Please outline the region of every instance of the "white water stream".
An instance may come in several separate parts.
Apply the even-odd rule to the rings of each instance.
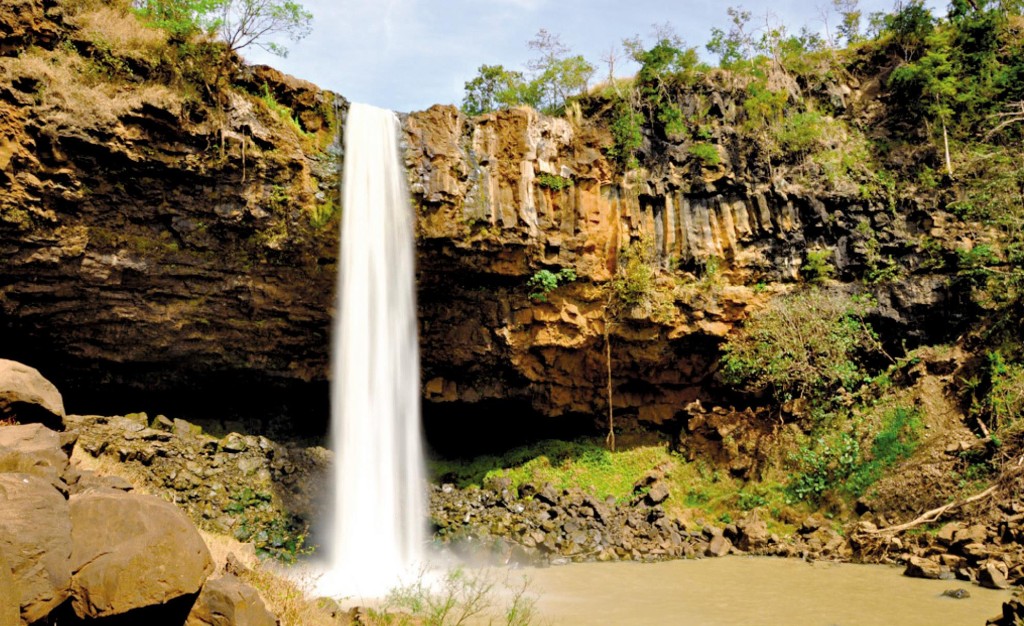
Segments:
[[[413,215],[404,178],[405,172],[399,151],[399,121],[393,112],[353,103],[346,120],[338,294],[332,351],[332,446],[335,451],[334,478],[334,515],[324,544],[329,556],[329,570],[317,582],[318,593],[334,596],[380,597],[421,564],[426,530],[425,478],[420,419],[419,359],[415,296]]]

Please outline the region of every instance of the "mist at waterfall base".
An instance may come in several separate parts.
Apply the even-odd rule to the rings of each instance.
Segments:
[[[319,530],[328,565],[315,584],[320,595],[378,598],[400,583],[408,583],[422,565],[426,530],[425,475],[420,413],[419,360],[415,298],[413,215],[406,187],[398,140],[399,121],[393,112],[361,104],[351,104],[345,126],[345,152],[342,191],[342,216],[337,303],[332,347],[331,438],[335,454],[333,479],[334,511],[326,530]]]

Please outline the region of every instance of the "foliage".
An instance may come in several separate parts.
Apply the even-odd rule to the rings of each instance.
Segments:
[[[574,183],[572,179],[558,175],[543,173],[537,177],[537,184],[541,187],[558,191],[572,187]]]
[[[295,519],[286,518],[275,512],[271,504],[272,498],[270,494],[255,491],[247,487],[231,495],[231,502],[224,507],[224,511],[239,518],[234,534],[237,540],[253,543],[258,555],[265,557],[271,557],[289,563],[294,562],[299,555],[311,553],[311,548],[305,545],[306,537],[305,531]]]
[[[568,47],[563,44],[559,36],[541,28],[533,39],[528,42],[528,47],[540,54],[526,64],[534,73],[533,81],[539,95],[540,109],[552,115],[562,109],[570,96],[585,92],[588,83],[595,70],[594,66],[588,62],[580,55],[571,55]]]
[[[136,0],[135,5],[139,15],[145,20],[183,39],[198,32],[217,33],[227,46],[229,52],[238,51],[253,45],[279,56],[286,56],[287,49],[273,40],[274,36],[283,35],[294,41],[301,40],[311,32],[312,14],[293,0]]]
[[[972,413],[985,420],[993,431],[1016,430],[1020,428],[1020,420],[1024,415],[1024,364],[1012,361],[1000,348],[988,351],[982,372],[983,378],[975,392],[976,396],[971,408]]]
[[[801,268],[801,272],[807,281],[816,284],[820,284],[825,282],[834,276],[836,269],[832,263],[833,253],[831,249],[825,248],[823,249],[810,249],[807,251],[804,263]]]
[[[568,47],[557,36],[542,28],[528,44],[529,48],[540,54],[526,64],[532,75],[529,79],[520,72],[506,69],[500,65],[481,65],[476,77],[465,83],[462,107],[464,113],[473,116],[512,106],[523,104],[531,106],[549,114],[556,114],[563,110],[569,97],[584,93],[595,68],[580,55],[571,55]]]
[[[466,115],[476,116],[502,108],[523,104],[538,107],[541,97],[535,85],[528,84],[521,72],[506,70],[502,65],[481,65],[475,78],[465,83],[462,110]]]
[[[500,588],[493,578],[493,573],[456,568],[446,572],[441,580],[436,583],[427,579],[426,571],[422,573],[415,582],[397,587],[389,593],[381,607],[369,611],[368,623],[373,626],[460,626],[479,623],[488,618],[487,623],[494,625],[495,597],[508,595],[512,599],[502,611],[501,622],[509,626],[528,626],[536,621],[535,599],[527,595],[528,581],[524,576],[521,584],[512,585],[506,580]]]
[[[504,477],[511,479],[513,490],[528,482],[538,486],[548,482],[558,489],[579,488],[599,498],[613,497],[620,502],[628,501],[632,497],[634,483],[646,472],[671,460],[667,448],[660,446],[644,446],[612,452],[605,447],[603,439],[581,439],[574,441],[546,440],[511,450],[499,457],[491,456],[478,457],[469,462],[435,461],[431,470],[443,480],[454,482],[459,486],[480,485],[491,478]]]
[[[755,389],[770,389],[779,400],[808,396],[822,401],[839,388],[853,389],[869,374],[868,362],[880,355],[881,349],[874,331],[864,319],[868,306],[863,298],[853,297],[839,291],[811,287],[775,299],[765,309],[752,314],[741,331],[732,335],[724,346],[723,373],[728,381]]]
[[[651,306],[652,295],[655,285],[655,272],[653,260],[653,251],[646,241],[641,240],[633,242],[621,251],[618,264],[618,269],[612,282],[612,286],[614,294],[619,303],[630,308]]]
[[[635,153],[643,144],[643,134],[642,130],[643,116],[626,101],[620,101],[617,105],[614,119],[611,125],[611,131],[614,144],[608,151],[609,156],[615,159],[627,169],[634,169],[640,166]]]
[[[174,36],[184,38],[199,32],[216,32],[217,24],[215,16],[224,4],[224,0],[135,0],[134,4],[137,14],[145,21],[152,25],[165,30]]]
[[[825,493],[833,490],[852,497],[859,497],[882,476],[885,470],[900,461],[907,458],[917,449],[922,428],[921,416],[917,409],[897,406],[885,412],[878,431],[871,438],[870,450],[865,453],[858,433],[848,431],[823,435],[803,445],[792,459],[798,470],[791,475],[786,490],[791,501],[806,501],[817,503]]]
[[[556,273],[546,269],[542,269],[535,272],[527,282],[527,285],[531,290],[529,298],[538,302],[547,302],[549,293],[562,284],[576,280],[576,274],[574,270],[570,268],[562,268]]]
[[[287,56],[287,48],[271,40],[274,36],[283,35],[294,41],[299,41],[308,35],[311,31],[312,14],[301,5],[293,0],[222,0],[216,29],[231,51],[237,51],[253,45],[278,56]]]
[[[705,142],[699,142],[690,145],[687,150],[689,154],[697,158],[702,164],[714,166],[720,164],[720,158],[716,147],[712,144]]]

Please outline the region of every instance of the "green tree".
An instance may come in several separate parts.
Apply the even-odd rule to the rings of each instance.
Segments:
[[[838,35],[843,38],[847,45],[857,43],[863,39],[861,32],[861,23],[862,13],[858,8],[858,0],[833,0],[833,6],[840,15],[841,21],[837,29]]]
[[[475,78],[465,83],[465,93],[462,103],[462,109],[465,114],[473,116],[493,111],[503,107],[514,106],[518,104],[538,105],[538,96],[536,87],[527,83],[521,72],[506,70],[502,65],[481,65]]]
[[[532,89],[536,90],[539,95],[539,105],[546,113],[554,113],[561,109],[570,96],[585,92],[590,79],[596,68],[580,55],[571,55],[568,47],[563,44],[559,36],[551,33],[542,28],[534,38],[528,42],[528,47],[540,54],[526,65],[534,74]]]
[[[134,0],[133,5],[137,15],[150,24],[163,29],[177,37],[186,37],[200,31],[212,32],[216,30],[217,23],[213,17],[219,11],[224,0]]]
[[[288,52],[287,48],[272,39],[277,36],[285,36],[293,41],[298,41],[307,36],[311,31],[312,14],[301,5],[293,0],[222,0],[217,21],[217,30],[231,51],[237,51],[253,45],[273,54],[284,57]]]
[[[927,53],[916,62],[902,64],[893,71],[888,84],[908,102],[912,102],[913,106],[921,108],[928,118],[939,121],[942,131],[945,162],[948,175],[953,175],[949,149],[948,130],[948,123],[953,113],[952,102],[957,93],[959,80],[946,50],[935,50]]]
[[[137,12],[143,19],[180,37],[186,37],[197,32],[217,33],[232,53],[253,45],[280,56],[287,55],[287,49],[273,39],[282,34],[296,42],[311,32],[312,14],[293,0],[135,0],[134,5]]]
[[[749,30],[750,12],[734,7],[728,7],[727,12],[733,25],[727,33],[718,27],[712,28],[712,35],[706,47],[713,54],[718,55],[721,67],[731,67],[752,58],[754,51],[754,39]]]

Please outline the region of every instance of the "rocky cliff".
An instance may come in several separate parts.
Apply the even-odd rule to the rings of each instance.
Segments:
[[[234,410],[289,414],[294,423],[323,424],[337,235],[338,131],[346,106],[342,98],[267,68],[230,67],[230,88],[196,71],[202,59],[187,56],[126,11],[58,0],[21,0],[0,7],[0,257],[0,327],[4,328],[3,356],[31,362],[58,382],[75,409]],[[922,200],[896,199],[865,187],[817,184],[794,165],[766,169],[755,148],[740,131],[739,86],[727,74],[713,74],[694,89],[692,108],[701,102],[720,158],[700,160],[691,149],[694,140],[646,132],[638,168],[626,172],[607,156],[613,141],[600,97],[566,118],[546,117],[524,107],[468,119],[451,106],[404,115],[406,160],[418,221],[420,307],[426,413],[434,426],[513,417],[525,432],[542,427],[577,432],[605,419],[609,389],[622,422],[671,423],[694,400],[720,394],[715,376],[721,342],[750,311],[800,281],[809,251],[822,251],[847,289],[883,260],[897,258],[902,279],[876,282],[873,321],[911,342],[952,336],[958,320],[945,314],[957,295],[929,255],[944,255],[957,232],[945,213]],[[787,84],[793,98],[827,98],[840,114],[864,126],[877,114],[877,79],[848,78],[821,85]],[[543,270],[572,269],[577,280],[532,298],[529,278]]]
[[[816,188],[787,179],[795,168],[777,170],[771,179],[757,169],[757,155],[735,135],[736,107],[723,104],[715,124],[723,159],[712,167],[702,163],[686,150],[687,143],[649,136],[642,168],[625,174],[606,156],[613,141],[600,114],[573,120],[545,117],[525,107],[467,119],[452,107],[438,107],[408,116],[408,158],[412,191],[419,215],[420,297],[423,325],[425,399],[471,421],[498,411],[522,421],[533,411],[571,429],[606,418],[609,379],[619,423],[638,420],[654,427],[685,417],[684,406],[697,398],[719,402],[730,393],[715,380],[720,343],[754,309],[808,277],[800,271],[810,252],[822,251],[835,275],[834,288],[858,290],[880,258],[899,258],[902,280],[876,281],[868,287],[878,301],[871,314],[875,326],[912,343],[953,337],[962,322],[948,307],[961,297],[924,251],[925,240],[949,240],[957,230],[942,210],[913,199],[897,206],[886,197],[851,188]],[[572,268],[579,279],[557,288],[539,302],[527,284],[535,271]],[[719,103],[730,102],[730,87],[711,77],[702,87]],[[638,272],[648,282],[641,297],[621,302]],[[839,98],[848,97],[851,109],[868,96],[832,85]]]
[[[139,401],[122,395],[136,389],[183,400],[182,409],[194,410],[202,397],[258,405],[297,382],[324,381],[336,250],[337,160],[335,112],[345,101],[268,68],[241,68],[234,81],[248,86],[204,95],[204,80],[188,75],[190,59],[176,58],[164,35],[139,25],[131,14],[112,8],[87,9],[85,3],[25,0],[0,7],[0,185],[0,315],[4,354],[38,365],[68,389],[69,400],[83,408]]]

